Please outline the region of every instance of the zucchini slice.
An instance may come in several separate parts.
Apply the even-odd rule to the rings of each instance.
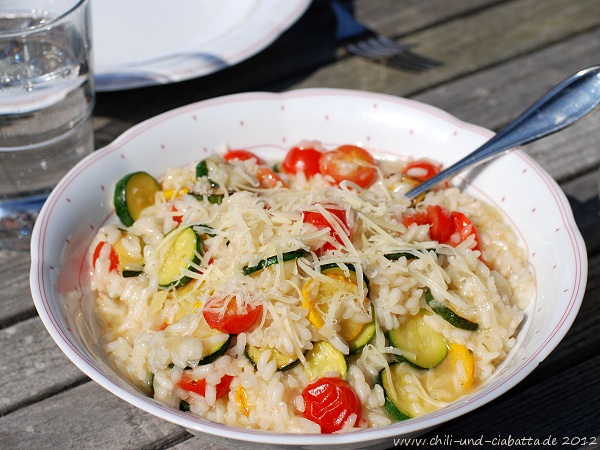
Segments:
[[[348,369],[348,363],[344,354],[338,350],[330,343],[326,341],[319,341],[313,344],[313,348],[306,353],[306,362],[305,369],[310,379],[312,380],[324,377],[326,373],[336,371],[344,379]]]
[[[196,167],[196,178],[201,178],[206,177],[213,188],[218,188],[219,184],[213,181],[210,177],[211,168],[208,163],[210,161],[211,165],[216,163],[214,158],[209,157],[199,162]]]
[[[271,352],[271,359],[276,360],[277,370],[281,371],[285,371],[290,369],[296,366],[300,361],[295,355],[284,354],[280,352],[275,349],[269,348],[261,348],[253,346],[246,345],[245,352],[246,357],[250,360],[255,367],[262,353],[268,350],[272,351]]]
[[[412,252],[406,251],[396,251],[398,252],[387,253],[383,255],[386,259],[393,261],[398,261],[401,257],[405,257],[407,260],[411,260],[419,258],[420,256]],[[437,254],[434,249],[425,249],[421,250],[416,250],[417,253],[421,253],[428,252],[432,251]]]
[[[393,363],[387,368],[382,369],[379,373],[377,379],[377,383],[383,387],[385,399],[384,409],[394,421],[403,421],[411,418],[409,411],[412,409],[409,401],[403,398],[407,384],[402,368],[402,363]]]
[[[364,306],[368,307],[369,283],[367,277],[363,274],[364,283],[367,294],[361,298],[357,298],[357,278],[355,268],[350,264],[346,264],[350,272],[344,270],[336,263],[319,266],[321,273],[332,279],[332,283],[319,283],[316,279],[311,279],[306,282],[302,290],[302,307],[308,310],[308,320],[319,330],[324,324],[323,314],[327,314],[331,300],[341,294],[356,298],[356,301],[364,301]],[[371,322],[367,323],[354,321],[350,318],[340,321],[339,336],[348,343],[350,352],[357,351],[369,342],[375,332],[375,324]]]
[[[448,352],[448,344],[443,334],[432,329],[425,321],[425,316],[429,314],[426,310],[422,310],[416,315],[411,317],[399,328],[388,331],[387,335],[391,345],[407,353],[403,356],[398,355],[397,357],[400,362],[407,362],[419,369],[429,369],[438,366],[444,359]]]
[[[385,398],[385,402],[384,407],[392,419],[398,421],[406,420],[415,417],[440,409],[435,403],[420,396],[416,397],[408,394],[409,388],[414,384],[420,384],[418,377],[418,370],[411,367],[407,364],[398,362],[391,364],[380,372],[377,379],[377,383],[383,387]]]
[[[165,252],[162,264],[158,272],[158,280],[159,286],[163,288],[172,287],[180,287],[188,283],[192,279],[188,276],[184,275],[184,271],[194,271],[195,267],[200,261],[200,257],[203,253],[202,240],[190,225],[182,230],[176,229],[166,235],[164,239],[169,239],[169,234],[174,233],[178,234],[169,241],[169,247]]]
[[[191,410],[191,406],[187,401],[183,400],[181,400],[179,406],[179,410],[185,412],[190,412]]]
[[[375,335],[377,326],[374,308],[372,306],[372,316],[373,318],[371,322],[365,324],[357,336],[347,342],[349,349],[350,353],[356,353],[364,348],[368,344],[371,342]]]
[[[325,275],[334,275],[345,276],[344,270],[336,263],[330,263],[319,266],[319,271]],[[357,285],[356,270],[353,264],[343,263],[347,267],[350,272],[350,277],[351,281]],[[363,281],[365,285],[366,289],[366,297],[370,299],[370,282],[367,276],[363,273]]]
[[[153,204],[155,200],[155,194],[160,190],[160,186],[157,180],[146,172],[136,172],[127,175],[119,180],[116,185],[113,199],[116,213],[122,223],[126,226],[130,226],[140,217],[142,210]]]
[[[126,245],[123,244],[123,240],[129,241],[131,242],[134,238],[131,234],[125,233],[113,246],[113,247],[119,258],[119,268],[124,278],[130,277],[134,277],[142,273],[143,273],[144,264],[144,260],[143,256],[135,257],[128,251]]]
[[[242,270],[245,275],[249,275],[259,271],[271,265],[281,262],[276,254],[264,259],[260,260],[258,264],[253,266],[244,266]],[[282,253],[282,258],[283,262],[291,261],[308,255],[309,251],[302,249],[290,251]]]
[[[221,356],[225,354],[230,347],[232,340],[232,336],[225,334],[217,334],[219,335],[210,338],[210,340],[202,339],[203,343],[203,355],[202,359],[198,363],[198,365],[205,365],[213,362]]]
[[[469,320],[459,316],[453,311],[434,298],[429,288],[425,293],[425,298],[426,302],[432,310],[432,311],[441,316],[441,317],[452,325],[458,328],[471,331],[476,331],[479,326],[477,323],[469,321]]]
[[[192,193],[191,195],[199,201],[206,201],[211,204],[221,205],[225,197],[225,196],[226,195],[217,193],[207,194],[200,194]]]

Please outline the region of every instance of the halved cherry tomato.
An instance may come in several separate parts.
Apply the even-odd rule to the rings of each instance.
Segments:
[[[287,184],[271,169],[267,167],[261,167],[257,169],[256,177],[259,183],[260,187],[265,188],[287,187]]]
[[[363,188],[367,188],[374,182],[377,177],[376,162],[372,155],[367,151],[360,147],[352,145],[342,145],[336,149],[322,154],[319,163],[320,172],[324,175],[329,175],[338,183],[344,180],[350,181]]]
[[[330,235],[343,245],[343,240],[335,230],[325,216],[320,211],[305,211],[303,214],[302,219],[304,223],[309,223],[315,226],[316,228],[321,229],[330,228]],[[348,237],[351,237],[351,231],[348,224],[348,218],[344,209],[333,207],[325,207],[325,210],[330,213],[339,220],[339,223]],[[328,241],[321,249],[325,251],[336,248],[335,246]]]
[[[402,174],[419,181],[425,181],[429,179],[438,174],[441,170],[441,165],[437,164],[425,159],[420,159],[408,163],[402,171]]]
[[[342,379],[330,377],[324,377],[310,384],[303,390],[302,395],[305,405],[304,416],[308,419],[320,425],[322,433],[332,433],[342,429],[351,415],[356,413],[356,421],[351,425],[355,426],[360,421],[362,408],[359,398],[349,385]]]
[[[248,330],[253,327],[262,315],[263,306],[259,304],[255,305],[250,304],[246,305],[245,310],[238,311],[237,301],[235,297],[215,297],[207,302],[203,310],[203,315],[209,327],[230,334],[238,334]],[[222,311],[226,301],[227,303],[226,308]]]
[[[479,242],[477,233],[475,228],[471,222],[463,213],[456,211],[450,212],[444,208],[438,205],[429,205],[426,210],[403,217],[403,224],[408,227],[412,224],[423,225],[430,225],[429,236],[434,240],[444,244],[448,244],[455,247],[467,239],[470,235],[474,235],[476,244],[473,250],[479,250]]]
[[[257,164],[261,165],[265,164],[263,160],[251,152],[243,149],[236,150],[228,150],[223,156],[225,160],[230,161],[235,160],[239,160],[243,161],[253,159],[255,160]]]
[[[183,376],[177,384],[180,388],[200,395],[205,396],[207,384],[206,379],[194,379],[189,373],[189,371],[185,371]],[[216,386],[216,399],[219,399],[227,394],[233,377],[229,375],[224,375]]]
[[[319,172],[319,161],[323,152],[311,147],[294,147],[289,150],[281,166],[282,170],[286,173],[295,174],[302,171],[308,179]]]
[[[98,244],[95,249],[93,255],[93,267],[95,267],[97,261],[104,246],[107,245],[110,247],[109,259],[110,263],[109,267],[109,271],[118,271],[119,267],[119,258],[117,253],[113,247],[109,244],[104,241]]]
[[[476,245],[473,249],[476,250],[480,250],[479,243],[479,238],[476,230],[474,226],[470,220],[462,213],[457,211],[454,211],[450,214],[454,224],[455,231],[450,239],[450,244],[454,246],[458,245],[464,241],[472,235],[474,236]]]

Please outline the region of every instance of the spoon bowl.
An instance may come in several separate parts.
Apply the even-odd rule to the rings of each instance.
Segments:
[[[545,94],[508,125],[502,129],[493,137],[467,156],[428,180],[407,192],[406,196],[410,199],[417,197],[444,181],[464,170],[490,160],[517,147],[534,141],[566,128],[594,111],[600,103],[600,65],[590,67],[574,74],[557,85]]]

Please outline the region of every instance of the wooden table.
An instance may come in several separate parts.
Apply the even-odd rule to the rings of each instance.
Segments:
[[[98,94],[94,120],[97,147],[103,147],[134,124],[162,112],[203,99],[241,91],[279,91],[309,87],[334,87],[366,90],[407,97],[442,108],[461,119],[496,130],[553,85],[577,70],[600,63],[600,0],[457,0],[442,2],[434,0],[356,0],[356,14],[363,21],[398,40],[418,44],[417,51],[444,62],[443,66],[422,74],[405,72],[344,54],[335,39],[335,20],[326,0],[315,0],[303,17],[266,50],[236,66],[202,78],[170,85],[119,92]],[[455,442],[443,448],[462,448],[459,440],[505,438],[556,438],[556,445],[572,448],[597,448],[600,442],[600,325],[600,208],[597,183],[600,158],[600,112],[568,130],[528,146],[525,150],[558,181],[568,197],[589,252],[589,279],[583,305],[573,327],[555,351],[517,387],[486,406],[431,431],[424,438],[450,437]],[[0,251],[0,385],[0,448],[113,449],[146,449],[221,448],[180,428],[131,407],[91,381],[64,356],[40,322],[32,302],[28,284],[30,259],[28,252]]]

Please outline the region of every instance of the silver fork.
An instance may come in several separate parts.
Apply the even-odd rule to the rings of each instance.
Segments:
[[[422,72],[441,65],[441,62],[415,53],[409,50],[415,46],[399,43],[370,29],[356,20],[348,7],[338,0],[331,0],[331,5],[337,19],[336,38],[344,44],[347,51],[357,56],[378,61],[390,66],[413,72]]]

